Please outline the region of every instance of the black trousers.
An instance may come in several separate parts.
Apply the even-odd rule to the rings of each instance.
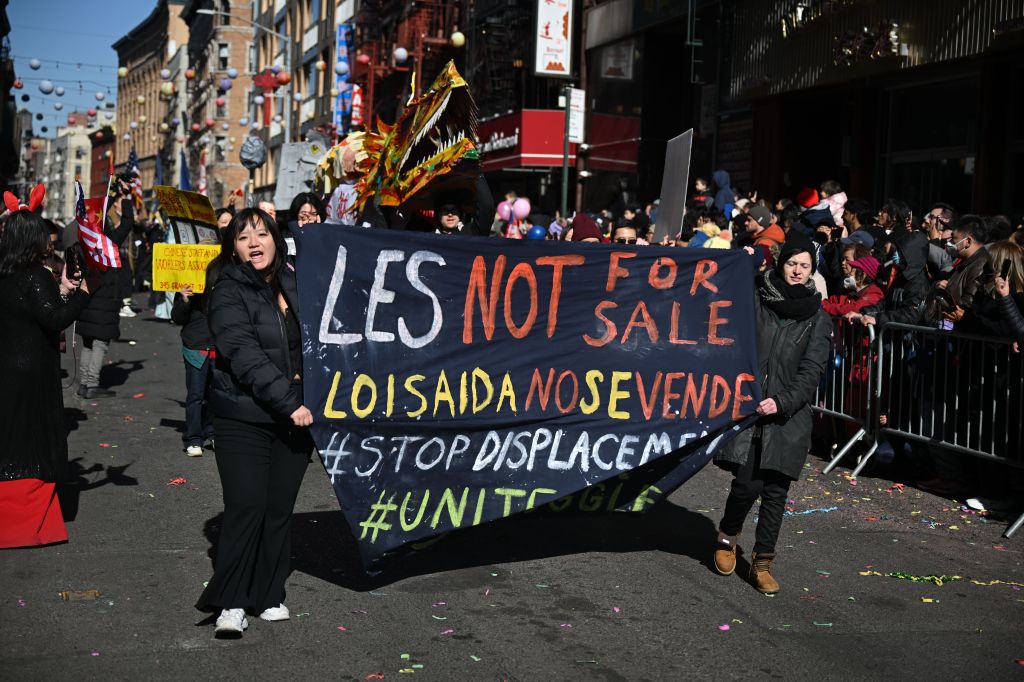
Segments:
[[[216,459],[223,490],[224,514],[214,564],[214,574],[196,605],[201,611],[242,607],[255,614],[284,602],[284,587],[290,568],[290,522],[295,502],[313,445],[307,429],[279,424],[252,423],[215,416]]]
[[[762,554],[774,553],[782,522],[791,479],[780,472],[760,468],[761,456],[761,441],[754,438],[745,463],[735,472],[725,509],[719,528],[726,535],[735,536],[740,534],[743,524],[755,501],[761,499],[753,551]]]

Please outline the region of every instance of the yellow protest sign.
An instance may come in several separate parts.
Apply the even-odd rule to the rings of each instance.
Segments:
[[[216,216],[211,203],[208,197],[198,193],[185,191],[168,186],[157,185],[152,188],[159,202],[161,208],[169,217],[189,220],[212,225],[216,225]]]
[[[206,268],[209,263],[220,251],[220,246],[210,245],[168,244],[159,243],[153,246],[153,291],[178,291],[186,286],[191,286],[194,293],[204,292]]]

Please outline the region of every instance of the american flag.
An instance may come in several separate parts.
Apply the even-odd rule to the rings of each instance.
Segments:
[[[137,210],[143,206],[143,197],[141,173],[139,168],[136,150],[133,144],[126,163],[126,171],[131,177],[131,188],[134,200],[133,202]]]
[[[102,226],[102,213],[94,214],[91,218],[87,209],[83,190],[80,182],[76,182],[76,217],[78,225],[79,240],[87,257],[94,266],[101,270],[121,267],[121,261],[118,248],[109,237],[104,234]]]

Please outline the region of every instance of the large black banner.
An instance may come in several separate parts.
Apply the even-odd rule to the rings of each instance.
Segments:
[[[640,510],[669,493],[708,461],[713,448],[737,429],[759,401],[754,313],[753,259],[743,251],[730,251],[468,238],[332,226],[309,227],[300,241],[297,264],[303,327],[305,401],[314,414],[313,437],[367,566],[404,544],[456,529],[467,528],[539,507],[564,511]]]

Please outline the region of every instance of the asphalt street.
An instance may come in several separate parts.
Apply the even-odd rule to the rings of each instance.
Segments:
[[[379,576],[364,576],[323,466],[316,459],[309,465],[293,519],[293,571],[287,584],[291,621],[268,624],[253,617],[241,641],[214,640],[212,619],[192,607],[209,576],[222,505],[215,457],[189,458],[182,452],[184,373],[177,328],[143,315],[122,322],[122,340],[113,344],[101,380],[118,392],[116,398],[86,401],[65,390],[74,481],[62,494],[70,541],[57,546],[0,551],[0,680],[104,679],[515,680],[840,679],[1024,680],[1024,532],[1009,540],[1001,538],[1006,522],[963,512],[960,505],[884,478],[862,478],[853,486],[846,468],[821,476],[822,460],[812,457],[806,477],[793,487],[775,571],[783,592],[771,598],[760,595],[739,575],[718,577],[708,561],[730,477],[710,466],[647,514],[620,513],[585,519],[526,518],[445,538]],[[98,590],[94,599],[64,601],[60,592]],[[958,576],[940,585],[906,576]],[[753,543],[753,523],[748,523],[740,547]]]

